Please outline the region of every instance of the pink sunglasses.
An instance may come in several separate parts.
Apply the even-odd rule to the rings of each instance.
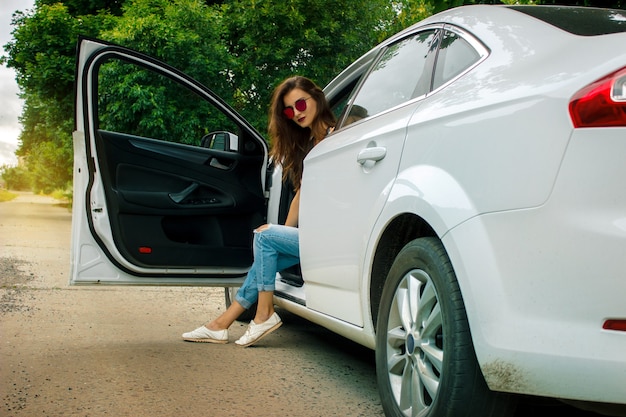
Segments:
[[[312,97],[307,97],[309,98],[303,99],[305,98],[299,99],[294,103],[295,109],[301,112],[305,111],[307,107],[306,100],[310,99]],[[283,108],[283,113],[286,118],[289,119],[293,119],[295,115],[295,112],[294,107],[290,106]]]

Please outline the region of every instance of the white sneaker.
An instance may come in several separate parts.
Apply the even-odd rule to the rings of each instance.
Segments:
[[[202,326],[192,331],[182,334],[182,338],[186,341],[195,342],[214,343],[218,343],[223,344],[228,343],[228,329],[214,331],[209,329],[204,326]]]
[[[235,342],[238,346],[246,347],[252,345],[278,328],[282,325],[282,320],[275,311],[272,316],[266,321],[260,324],[255,324],[253,319],[243,336]]]

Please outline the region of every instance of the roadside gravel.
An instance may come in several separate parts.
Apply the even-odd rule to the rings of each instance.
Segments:
[[[185,343],[179,338],[182,332],[191,330],[224,309],[223,288],[140,287],[68,287],[71,213],[52,198],[21,193],[17,199],[0,204],[0,393],[0,416],[303,416],[382,416],[382,410],[376,389],[373,353],[325,330],[284,312],[284,326],[257,346],[243,349],[232,343],[221,345]],[[234,323],[229,339],[234,340],[245,332],[245,323]]]

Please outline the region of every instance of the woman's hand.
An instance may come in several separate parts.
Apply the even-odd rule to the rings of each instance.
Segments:
[[[260,226],[254,230],[254,231],[258,233],[261,232],[265,231],[265,230],[269,229],[270,225],[269,224],[265,224],[261,226]]]
[[[291,203],[287,218],[285,222],[285,226],[297,227],[298,225],[299,210],[300,190],[298,190],[295,195]],[[253,232],[259,233],[264,231],[270,228],[270,224],[265,224],[256,228]]]

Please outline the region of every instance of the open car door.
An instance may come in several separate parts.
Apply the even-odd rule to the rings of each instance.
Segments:
[[[76,113],[74,139],[74,189],[70,284],[110,283],[116,284],[232,286],[240,284],[252,261],[252,229],[266,221],[266,197],[265,187],[268,149],[265,140],[240,116],[207,88],[173,68],[142,54],[97,40],[81,38],[79,42],[76,79]]]

